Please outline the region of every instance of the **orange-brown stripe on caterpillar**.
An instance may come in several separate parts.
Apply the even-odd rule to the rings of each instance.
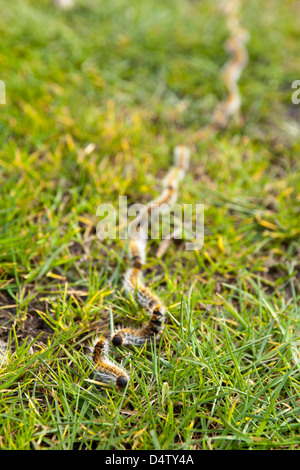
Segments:
[[[112,382],[119,391],[125,388],[128,382],[129,378],[128,374],[124,370],[117,366],[110,360],[108,356],[109,352],[109,346],[107,340],[100,339],[96,343],[94,347],[92,356],[93,362],[95,366],[95,370],[101,381],[105,382],[110,384]]]
[[[145,262],[145,253],[144,248],[145,244],[142,240],[134,239],[130,239],[129,242],[129,250],[132,263],[132,265],[135,269],[140,270],[144,264]]]
[[[144,308],[149,312],[152,312],[156,307],[160,306],[163,308],[160,300],[148,287],[144,285],[142,273],[139,269],[133,267],[127,270],[124,279],[124,286],[127,291],[136,298],[137,302]]]
[[[177,181],[178,175],[177,176],[178,170],[176,169],[171,169],[165,178],[163,183],[164,189],[160,195],[155,199],[146,205],[146,211],[145,215],[152,214],[162,206],[165,205],[166,207],[176,202],[178,195],[178,185]],[[142,220],[143,215],[140,219]]]
[[[121,328],[116,331],[112,337],[112,343],[114,346],[133,345],[139,346],[145,343],[149,339],[153,338],[157,339],[161,334],[163,326],[164,318],[164,309],[160,306],[156,306],[153,310],[152,314],[148,323],[144,328],[138,329],[134,329],[129,327],[125,328]]]
[[[175,147],[174,152],[175,166],[180,169],[183,173],[179,175],[183,177],[185,172],[188,170],[189,166],[190,154],[190,150],[187,146],[183,145],[179,145]]]

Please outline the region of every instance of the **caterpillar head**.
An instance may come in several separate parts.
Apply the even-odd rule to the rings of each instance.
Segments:
[[[119,389],[124,389],[126,386],[128,382],[128,380],[126,376],[125,375],[121,375],[117,377],[116,382],[116,388]]]
[[[117,347],[124,345],[123,344],[123,338],[121,334],[117,333],[112,337],[112,344]]]

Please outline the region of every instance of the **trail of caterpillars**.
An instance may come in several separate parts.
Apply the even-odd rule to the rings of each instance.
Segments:
[[[157,199],[149,203],[136,220],[136,224],[138,228],[139,238],[130,238],[129,247],[131,264],[124,276],[124,287],[149,314],[149,322],[139,330],[128,327],[118,329],[112,334],[111,341],[114,346],[143,345],[147,340],[152,338],[156,339],[160,337],[163,327],[166,308],[158,297],[145,285],[142,272],[146,257],[146,242],[147,238],[146,223],[147,216],[152,213],[164,204],[171,204],[176,201],[178,194],[178,185],[188,168],[189,160],[189,148],[185,146],[177,146],[174,151],[175,163],[163,181],[163,191]],[[223,68],[222,78],[227,91],[227,96],[217,107],[213,113],[210,123],[198,131],[191,139],[191,143],[196,143],[209,135],[227,127],[231,119],[239,117],[241,102],[238,84],[239,78],[248,61],[247,51],[245,45],[248,39],[248,32],[240,26],[240,0],[222,0],[221,7],[226,19],[230,35],[225,44],[226,50],[232,55]],[[121,390],[125,388],[129,380],[129,376],[127,372],[109,359],[109,340],[101,339],[96,342],[93,352],[93,362],[98,375],[103,382],[114,384],[116,388]]]
[[[240,26],[240,0],[223,0],[220,4],[221,9],[226,19],[227,28],[229,32],[229,36],[225,43],[225,48],[230,54],[230,58],[223,68],[222,75],[223,82],[227,92],[226,98],[218,105],[213,113],[211,121],[194,135],[192,139],[195,143],[220,130],[226,129],[231,119],[240,119],[241,98],[238,85],[238,82],[242,73],[248,62],[248,56],[246,46],[249,36],[248,31]]]
[[[141,346],[148,340],[152,339],[156,340],[160,337],[164,323],[166,309],[159,297],[155,295],[149,287],[145,285],[143,278],[143,269],[146,258],[146,247],[148,235],[147,229],[148,225],[148,216],[159,210],[164,204],[169,206],[177,200],[178,194],[178,183],[182,180],[189,165],[190,150],[184,146],[177,146],[174,151],[174,166],[171,168],[162,182],[163,190],[160,196],[145,206],[145,211],[135,219],[136,230],[133,236],[129,239],[129,251],[131,264],[125,274],[124,279],[124,287],[127,292],[134,296],[140,306],[145,309],[149,316],[149,320],[147,324],[138,330],[130,327],[120,328],[113,333],[111,339],[112,344],[117,347],[130,345]],[[109,357],[109,341],[106,339],[101,339],[96,342],[93,352],[93,361],[97,374],[101,381],[108,383],[112,382],[117,389],[123,389],[127,385],[129,378],[128,373],[123,369],[111,361]]]

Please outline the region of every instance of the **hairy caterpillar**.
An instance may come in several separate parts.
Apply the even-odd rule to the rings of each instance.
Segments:
[[[102,382],[110,384],[112,382],[116,388],[120,390],[125,388],[128,382],[129,377],[125,370],[115,364],[110,360],[109,356],[109,345],[107,340],[100,339],[96,343],[93,350],[92,359],[97,374]]]

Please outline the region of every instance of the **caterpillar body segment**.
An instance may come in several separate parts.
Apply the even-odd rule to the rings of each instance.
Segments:
[[[190,154],[190,150],[187,146],[181,145],[177,145],[174,150],[174,165],[169,171],[166,176],[163,180],[163,188],[171,190],[178,192],[178,183],[183,180],[185,174],[189,167]]]
[[[153,310],[150,319],[149,323],[142,329],[140,331],[139,336],[140,336],[146,340],[155,337],[155,340],[159,338],[162,332],[164,321],[165,310],[163,306],[159,305],[157,305]]]
[[[156,314],[161,316],[163,321],[166,309],[161,301],[158,296],[153,293],[151,289],[144,284],[142,272],[138,268],[133,267],[128,269],[125,275],[124,282],[124,286],[127,292],[128,292],[135,298],[139,305],[143,308],[150,314]]]
[[[163,205],[169,205],[175,203],[177,199],[177,189],[175,186],[176,182],[175,180],[170,182],[170,186],[169,184],[163,191],[159,197],[152,201],[147,206],[148,213],[153,213]]]
[[[163,307],[162,303],[158,297],[144,284],[142,272],[138,268],[133,267],[128,269],[125,275],[124,282],[124,286],[127,292],[131,292],[131,295],[135,297],[138,303],[150,313],[155,309],[159,308],[163,311],[165,311],[165,307]]]
[[[117,390],[121,390],[125,388],[129,380],[129,377],[126,371],[112,362],[109,358],[109,345],[107,340],[99,339],[94,346],[92,358],[96,373],[99,377],[102,382],[110,384],[113,383]]]
[[[136,295],[138,303],[149,312],[154,312],[154,310],[159,310],[164,313],[165,309],[162,304],[158,297],[146,286],[142,285],[140,285],[136,292]]]

